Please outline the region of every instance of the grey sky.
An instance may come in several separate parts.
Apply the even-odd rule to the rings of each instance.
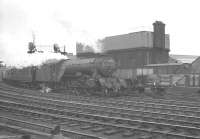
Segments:
[[[166,25],[166,33],[170,34],[171,53],[180,54],[184,54],[199,55],[200,49],[200,43],[199,39],[200,25],[199,15],[200,11],[198,0],[150,0],[81,0],[7,0],[0,0],[0,53],[3,58],[7,58],[19,56],[23,59],[23,55],[27,50],[27,43],[32,40],[32,32],[34,31],[36,35],[36,43],[42,45],[51,45],[56,42],[61,45],[66,45],[69,52],[75,52],[75,41],[81,41],[90,44],[94,44],[95,39],[107,36],[120,34],[143,30],[152,30],[152,23],[156,20],[163,21]]]

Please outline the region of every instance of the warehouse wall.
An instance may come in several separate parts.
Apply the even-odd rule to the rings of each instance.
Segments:
[[[108,37],[107,37],[103,40],[102,41],[103,47],[103,51],[116,50],[132,48],[145,47],[152,47],[153,45],[152,38],[153,40],[151,32],[143,31],[139,32],[137,32],[126,34],[119,35]]]
[[[134,48],[146,47],[147,48],[153,48],[153,32],[145,31],[140,31],[142,32],[137,32],[126,34],[119,35],[108,37],[102,40],[102,51],[118,50]],[[165,43],[164,48],[168,49],[169,51],[170,47],[169,36],[168,34],[165,34],[165,41],[162,41]]]
[[[169,58],[169,50],[165,49],[156,48],[152,48],[151,50],[150,57],[150,63],[148,64],[156,64],[163,63],[167,63]]]
[[[147,54],[149,50],[145,49],[125,49],[127,50],[118,51],[120,50],[116,51],[110,51],[106,54],[108,54],[115,59],[116,63],[117,63],[117,67],[121,69],[127,69],[131,68],[134,69],[142,66],[146,64],[147,62]]]
[[[153,69],[153,73],[156,74],[189,74],[191,73],[190,69],[190,65],[186,64],[188,65],[184,64],[176,65],[164,65],[166,66],[160,65],[159,67],[159,63],[157,66],[153,65],[155,66],[147,65],[142,68],[145,69]]]
[[[126,49],[122,50],[108,51],[107,54],[108,54],[114,58],[117,63],[118,68],[124,69],[133,68],[133,69],[141,67],[148,64],[152,64],[167,63],[168,61],[168,50],[158,49],[157,51],[157,48],[136,48],[134,49]]]

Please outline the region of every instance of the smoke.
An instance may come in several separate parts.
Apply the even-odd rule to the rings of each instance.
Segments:
[[[29,66],[38,66],[43,64],[44,63],[52,61],[58,61],[62,59],[68,59],[67,57],[60,54],[52,53],[48,52],[40,53],[37,52],[33,54],[26,54],[22,57],[26,58],[23,60],[19,58],[14,59],[11,63],[7,63],[7,66],[13,66],[19,68],[21,68]]]
[[[81,43],[83,48],[82,47],[83,52],[88,52],[101,53],[102,51],[102,43],[100,38],[103,38],[99,36],[96,36],[92,35],[85,31],[81,32],[79,33],[81,34],[76,34],[79,36],[76,38],[80,38],[76,41],[79,43]]]
[[[49,59],[64,59],[68,58],[59,54],[53,54],[55,53],[45,51],[44,53],[27,54],[28,48],[28,43],[33,40],[32,33],[34,33],[36,37],[36,47],[40,45],[47,45],[52,50],[53,43],[57,43],[61,46],[67,45],[71,45],[68,40],[70,35],[69,31],[64,30],[62,26],[54,20],[51,16],[51,12],[40,12],[43,11],[33,7],[31,11],[31,4],[27,4],[24,0],[23,2],[25,5],[21,5],[15,1],[6,1],[2,0],[0,3],[0,20],[1,18],[0,27],[0,52],[1,58],[7,66],[23,67],[33,65],[39,65]],[[37,49],[43,49],[38,47]]]
[[[82,42],[77,42],[76,45],[77,53],[91,52],[94,53],[102,53],[102,47],[103,49],[102,44],[103,43],[99,40],[98,40],[92,44],[90,42],[90,44]]]
[[[76,24],[71,24],[70,22],[66,21],[60,17],[61,18],[57,17],[55,18],[58,23],[67,31],[65,32],[69,32],[71,36],[71,38],[74,42],[79,43],[83,45],[83,51],[88,52],[93,52],[98,53],[102,52],[102,47],[101,38],[105,37],[104,36],[97,33],[93,33],[83,29],[78,26],[74,25]]]
[[[52,46],[55,42],[60,46],[66,46],[66,51],[69,52],[75,53],[76,42],[80,42],[91,47],[96,52],[101,52],[101,44],[98,40],[100,36],[94,35],[94,32],[86,31],[85,27],[80,25],[83,23],[78,23],[72,17],[67,20],[66,15],[63,15],[64,12],[59,9],[52,7],[56,4],[50,2],[49,5],[45,2],[37,1],[23,0],[20,2],[8,0],[0,0],[0,52],[1,58],[7,65],[11,66],[22,67],[32,65],[36,65],[41,63],[48,59],[56,59],[63,58],[55,54],[49,53],[44,53],[32,55],[27,54],[28,48],[28,43],[33,40],[32,34],[35,33],[35,39],[36,47],[39,51],[43,48],[38,46],[48,46],[52,50]]]

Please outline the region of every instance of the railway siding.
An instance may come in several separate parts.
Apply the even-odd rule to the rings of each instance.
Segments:
[[[139,100],[135,98],[131,99],[109,99],[105,100],[101,99],[90,99],[86,97],[67,96],[66,98],[62,98],[58,95],[49,94],[30,94],[27,90],[10,88],[5,87],[0,92],[0,108],[4,115],[5,116],[0,116],[0,122],[2,125],[13,126],[32,130],[49,134],[51,129],[59,123],[62,127],[63,133],[67,136],[79,138],[92,138],[96,139],[101,138],[116,139],[125,138],[129,139],[136,138],[142,138],[149,139],[153,138],[158,139],[162,138],[165,139],[200,139],[200,106],[193,103],[184,102],[170,103],[170,101],[163,101],[159,100],[141,99]],[[41,123],[46,127],[41,127]]]

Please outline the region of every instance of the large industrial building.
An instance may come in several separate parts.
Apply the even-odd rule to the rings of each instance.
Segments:
[[[101,39],[102,49],[101,47],[102,52],[97,54],[91,51],[93,50],[88,46],[84,46],[80,44],[77,44],[77,56],[82,57],[93,57],[104,56],[108,55],[113,57],[117,63],[118,69],[116,73],[119,77],[126,78],[133,78],[139,75],[148,75],[152,74],[161,75],[168,75],[171,81],[187,86],[200,86],[200,57],[196,56],[184,55],[169,55],[170,47],[170,39],[168,34],[165,34],[165,24],[157,20],[153,25],[153,32],[149,31],[143,31],[126,34],[119,35],[106,37],[102,40]]]
[[[132,33],[113,36],[111,36],[107,37],[102,40],[101,39],[102,49],[102,53],[105,54],[112,56],[115,60],[119,69],[135,69],[141,67],[148,64],[152,64],[167,63],[169,58],[170,44],[169,35],[165,33],[165,24],[159,21],[156,21],[153,25],[154,29],[153,32],[147,31],[134,32]],[[88,57],[96,55],[89,52],[87,52],[81,51],[80,45],[78,45],[77,48],[77,56],[81,56]]]

